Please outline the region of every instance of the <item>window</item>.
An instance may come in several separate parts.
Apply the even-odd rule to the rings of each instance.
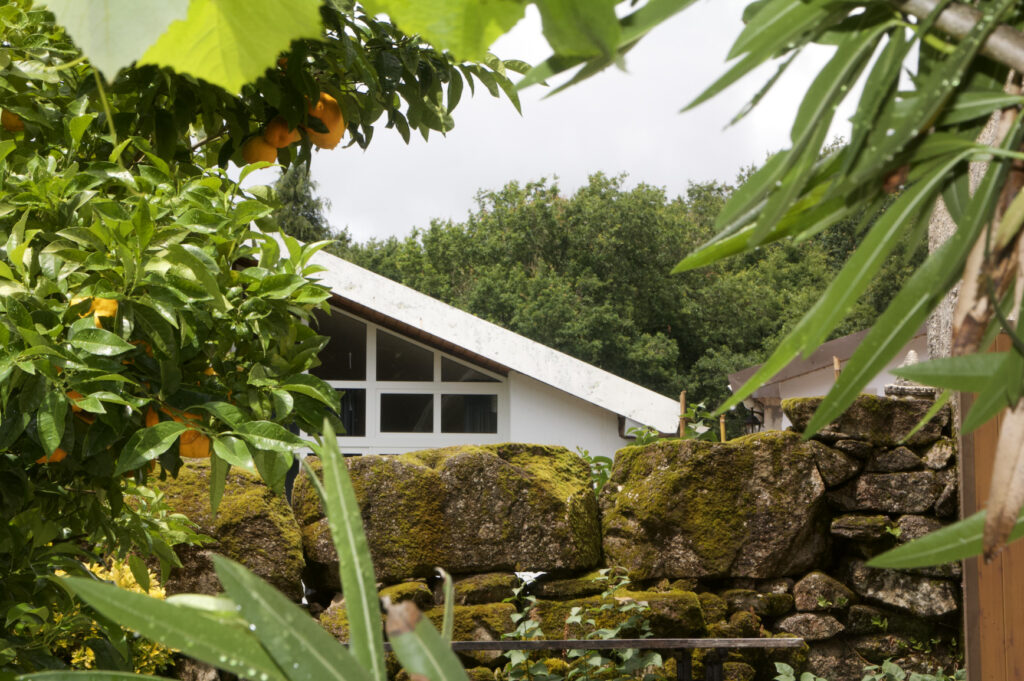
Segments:
[[[443,382],[499,382],[499,380],[470,367],[445,357],[441,358],[441,373]]]
[[[324,380],[337,380],[362,381],[366,379],[366,324],[346,315],[340,314],[327,315],[317,312],[318,333],[330,337],[328,344],[319,354],[321,365],[311,370],[312,374]]]
[[[497,433],[497,395],[489,394],[443,394],[441,398],[441,433]]]
[[[385,393],[380,395],[380,431],[386,433],[433,433],[433,394],[391,394]]]
[[[377,349],[376,370],[376,379],[383,381],[433,381],[433,361],[434,355],[432,351],[385,332],[378,330],[376,334]]]
[[[339,413],[339,417],[345,429],[345,433],[338,433],[339,437],[362,437],[366,435],[366,389],[350,388],[336,391],[341,393],[341,401]]]
[[[503,377],[465,360],[458,359],[368,321],[334,309],[333,314],[318,316],[319,333],[332,337],[320,356],[322,365],[311,372],[329,383],[341,395],[338,415],[345,432],[338,434],[340,447],[346,454],[395,453],[424,448],[463,444],[499,442],[508,438],[508,384]]]

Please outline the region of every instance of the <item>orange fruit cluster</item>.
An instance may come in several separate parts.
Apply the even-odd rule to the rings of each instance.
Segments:
[[[328,130],[322,133],[307,127],[290,128],[286,119],[278,115],[265,126],[262,134],[251,137],[243,144],[242,151],[243,160],[248,164],[260,161],[273,162],[277,160],[277,150],[300,141],[302,136],[300,130],[304,130],[312,143],[319,148],[332,149],[336,147],[342,138],[345,130],[345,123],[340,107],[335,99],[327,93],[321,92],[316,103],[309,106],[307,112],[309,117],[319,119]]]

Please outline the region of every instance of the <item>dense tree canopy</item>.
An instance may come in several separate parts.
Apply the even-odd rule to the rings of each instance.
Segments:
[[[463,222],[437,221],[403,239],[394,238],[341,248],[342,254],[359,264],[510,329],[673,397],[683,388],[694,398],[717,404],[728,394],[726,374],[763,360],[786,331],[808,309],[852,250],[858,225],[854,219],[846,220],[803,247],[785,241],[694,272],[669,276],[679,253],[695,249],[713,235],[713,223],[734,187],[714,182],[691,185],[687,195],[669,200],[663,190],[643,184],[627,189],[626,178],[597,175],[571,196],[563,195],[556,182],[510,183],[500,190],[479,192],[476,210]],[[840,335],[867,327],[901,283],[904,269],[921,259],[921,250],[892,257],[885,272],[834,334]]]

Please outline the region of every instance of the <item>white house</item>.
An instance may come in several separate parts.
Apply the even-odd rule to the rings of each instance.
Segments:
[[[680,406],[673,400],[493,324],[322,251],[309,262],[326,268],[317,277],[332,290],[332,315],[321,315],[319,331],[332,339],[320,356],[323,365],[312,372],[342,392],[342,419],[348,432],[338,440],[344,453],[399,453],[426,448],[463,444],[485,444],[511,441],[558,445],[608,456],[632,440],[625,435],[630,426],[645,425],[664,432],[677,429]]]
[[[865,330],[824,343],[806,359],[799,358],[794,360],[743,402],[745,406],[761,416],[763,429],[783,429],[792,424],[782,412],[780,406],[781,400],[796,397],[823,396],[830,390],[835,381],[835,359],[839,360],[840,368],[845,365],[869,331]],[[886,367],[868,383],[861,392],[879,395],[883,394],[885,386],[897,382],[891,370],[901,365],[912,349],[921,362],[929,358],[925,326],[920,328],[917,333]],[[729,375],[730,390],[736,392],[762,365],[755,365]]]

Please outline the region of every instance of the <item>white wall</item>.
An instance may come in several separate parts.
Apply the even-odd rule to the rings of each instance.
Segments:
[[[824,396],[831,388],[834,383],[834,369],[829,366],[779,382],[779,395],[781,399],[800,397]],[[862,389],[862,393],[877,395],[883,395],[885,385],[896,383],[896,378],[890,371],[902,365],[908,352],[912,348],[918,355],[919,361],[924,361],[929,358],[926,335],[919,335],[912,339],[883,370]],[[769,423],[765,423],[765,429],[786,429],[792,424],[783,413],[781,423],[777,425]],[[841,366],[845,367],[845,360]]]
[[[574,452],[577,447],[588,450],[591,455],[611,456],[619,449],[632,442],[618,437],[618,416],[611,412],[519,373],[511,371],[508,377],[510,441],[540,444],[561,445]]]

